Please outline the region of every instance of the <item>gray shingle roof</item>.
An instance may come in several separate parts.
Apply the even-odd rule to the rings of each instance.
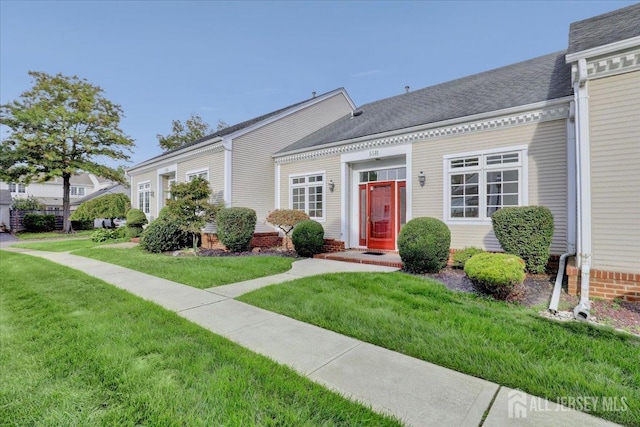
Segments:
[[[221,130],[186,144],[182,146],[168,151],[144,161],[143,163],[151,161],[184,149],[191,146],[198,144],[207,140],[228,135],[240,130],[247,128],[262,121],[263,121],[297,107],[314,99],[340,90],[344,90],[344,88],[339,88],[320,95],[299,102],[277,110],[251,119],[225,128]]]
[[[71,201],[71,205],[79,205],[86,201],[99,197],[106,194],[116,194],[121,193],[131,197],[131,192],[129,188],[121,184],[115,184],[110,186],[96,191],[87,195],[87,196]]]
[[[565,64],[565,52],[562,51],[492,70],[370,103],[360,107],[362,114],[354,117],[346,116],[283,149],[279,153],[308,149],[325,144],[452,119],[560,98],[572,94],[570,71],[570,66]]]
[[[630,6],[584,20],[575,22],[570,25],[568,54],[574,53],[638,36],[640,36],[640,3]]]

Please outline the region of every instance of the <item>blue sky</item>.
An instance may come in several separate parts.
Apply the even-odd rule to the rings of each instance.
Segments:
[[[214,127],[220,118],[231,125],[309,98],[314,90],[319,94],[343,86],[358,105],[402,93],[407,84],[414,90],[567,48],[569,23],[630,5],[635,1],[463,2],[340,2],[318,1],[311,2],[105,1],[12,1],[0,0],[0,103],[15,99],[32,85],[28,70],[76,75],[104,88],[106,97],[122,106],[126,116],[121,127],[137,143],[129,166],[161,153],[155,134],[168,134],[173,119],[185,120],[194,112]]]

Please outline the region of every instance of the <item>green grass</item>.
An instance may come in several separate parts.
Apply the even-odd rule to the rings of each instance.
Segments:
[[[16,233],[16,237],[17,237],[21,240],[53,239],[72,239],[86,237],[90,237],[94,230],[82,230],[67,234],[59,232],[53,232],[31,233],[26,232]]]
[[[1,283],[0,314],[0,420],[2,425],[101,426],[109,425],[184,426],[282,426],[305,425],[337,426],[400,425],[395,421],[347,400],[286,368],[207,331],[168,311],[80,272],[38,258],[0,251],[3,267]]]
[[[175,257],[159,254],[148,253],[138,247],[127,249],[105,248],[97,247],[75,251],[74,254],[114,264],[197,288],[203,289],[241,281],[282,273],[289,270],[294,259],[286,257],[268,256],[220,257],[201,257],[189,256]]]
[[[305,278],[257,290],[241,296],[239,300],[427,361],[555,401],[561,397],[594,396],[626,399],[630,409],[623,412],[604,412],[602,404],[592,414],[622,424],[639,426],[640,420],[640,339],[605,328],[600,328],[584,323],[560,323],[540,318],[533,310],[449,290],[441,284],[401,273],[381,274],[348,274],[342,273]]]
[[[96,247],[102,245],[122,242],[127,240],[111,240],[99,243],[93,241],[89,239],[80,239],[76,240],[68,240],[44,242],[20,243],[12,245],[13,247],[29,249],[41,251],[54,252],[66,252]]]

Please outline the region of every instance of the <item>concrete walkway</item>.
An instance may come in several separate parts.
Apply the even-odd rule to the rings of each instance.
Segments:
[[[352,399],[363,402],[376,410],[396,416],[409,426],[534,426],[543,425],[566,426],[611,426],[616,425],[581,412],[573,411],[551,402],[500,386],[494,383],[447,369],[237,301],[232,298],[260,287],[314,274],[350,271],[393,271],[393,268],[315,259],[296,261],[289,272],[265,278],[201,290],[110,264],[65,253],[39,252],[0,245],[4,249],[44,258],[81,271],[164,307],[211,331],[280,363],[288,365],[301,374]]]

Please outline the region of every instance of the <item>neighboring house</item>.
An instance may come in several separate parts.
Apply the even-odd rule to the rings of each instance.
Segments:
[[[274,231],[269,225],[264,223],[266,216],[275,206],[275,165],[270,155],[349,113],[355,107],[344,89],[340,88],[281,109],[229,127],[179,148],[165,153],[137,165],[127,171],[131,179],[132,205],[146,213],[150,220],[155,219],[169,197],[172,182],[185,182],[199,175],[210,182],[214,200],[227,206],[249,207],[256,211],[258,219],[257,231]]]
[[[109,194],[126,194],[131,200],[131,193],[130,188],[124,185],[120,184],[113,184],[107,187],[99,189],[81,198],[72,200],[71,203],[74,209],[86,201]]]
[[[574,267],[568,268],[570,293],[579,292],[578,281],[595,296],[640,301],[640,185],[632,170],[640,163],[640,4],[571,24],[568,50],[555,53],[374,102],[355,108],[342,88],[340,106],[315,121],[312,109],[296,123],[297,134],[288,138],[264,125],[240,135],[261,134],[232,147],[221,132],[137,166],[131,170],[135,202],[152,216],[157,214],[171,179],[187,180],[190,174],[206,170],[213,187],[229,205],[252,207],[258,211],[259,223],[271,208],[301,209],[323,225],[326,237],[341,241],[345,247],[367,250],[395,250],[400,227],[412,218],[426,216],[442,219],[452,231],[452,250],[474,245],[490,250],[501,250],[491,226],[491,213],[506,206],[546,205],[553,213],[555,225],[551,254],[575,254]],[[180,166],[187,155],[204,163]],[[154,191],[163,196],[152,200]],[[335,91],[323,96],[338,96]]]
[[[33,181],[29,184],[11,183],[0,182],[0,190],[5,189],[9,190],[12,198],[25,198],[32,196],[38,199],[45,207],[49,211],[62,211],[63,199],[63,181],[61,177],[57,177],[50,181],[41,183]],[[89,173],[81,173],[71,177],[70,186],[70,198],[72,206],[74,201],[82,198],[94,192],[109,186],[113,184],[113,182]]]
[[[7,230],[10,228],[10,210],[12,202],[11,192],[7,189],[8,190],[0,190],[0,225],[4,224]]]

